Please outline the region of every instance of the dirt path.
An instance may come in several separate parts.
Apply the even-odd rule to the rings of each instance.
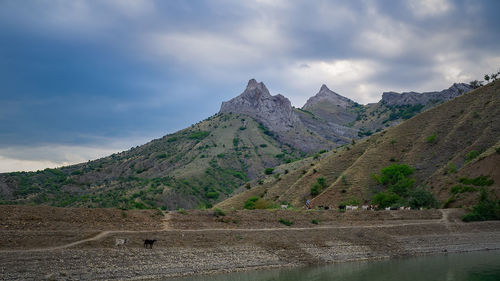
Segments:
[[[245,229],[239,228],[230,229],[226,228],[214,228],[192,229],[172,229],[169,224],[171,217],[167,213],[163,222],[164,227],[160,230],[115,230],[103,231],[92,237],[84,239],[58,246],[44,248],[40,248],[21,250],[0,250],[0,253],[19,252],[33,252],[52,251],[70,248],[84,243],[103,239],[112,234],[124,234],[160,232],[205,232],[209,231],[232,232],[258,232],[281,231],[306,231],[331,229],[333,230],[338,229],[370,229],[385,228],[407,226],[433,224],[438,224],[443,223],[449,225],[449,223],[444,215],[447,212],[443,212],[443,219],[439,220],[423,220],[419,222],[392,224],[381,225],[339,226],[327,226],[305,227],[295,227],[261,228],[249,228]]]

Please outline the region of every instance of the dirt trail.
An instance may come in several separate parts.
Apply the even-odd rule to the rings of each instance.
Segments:
[[[420,225],[438,224],[442,223],[449,224],[449,222],[441,220],[422,220],[418,222],[394,224],[380,225],[338,226],[327,226],[305,227],[289,227],[259,228],[236,228],[232,229],[224,228],[213,228],[191,229],[172,229],[168,223],[171,217],[167,213],[163,222],[164,228],[160,230],[115,230],[103,231],[92,237],[80,240],[66,244],[52,247],[18,250],[0,250],[0,253],[17,252],[31,252],[52,251],[70,248],[84,243],[103,239],[112,234],[129,234],[140,233],[163,232],[205,232],[209,231],[232,232],[258,232],[281,231],[301,231],[322,230],[329,229],[333,230],[338,229],[373,229]]]

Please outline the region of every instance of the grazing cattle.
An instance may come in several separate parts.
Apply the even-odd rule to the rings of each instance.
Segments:
[[[398,209],[402,210],[405,210],[405,207],[401,207]]]
[[[358,206],[352,206],[352,210],[357,210],[358,208]]]
[[[115,246],[118,247],[125,246],[128,241],[128,239],[117,239],[119,238],[115,239]]]
[[[405,210],[411,210],[411,207],[405,207]]]
[[[329,206],[325,206],[324,208],[325,210],[329,210],[331,208]]]
[[[398,210],[398,207],[390,207],[390,210]]]
[[[347,205],[346,208],[346,210],[352,210],[353,206],[349,205]]]
[[[153,246],[153,245],[157,240],[155,239],[151,240],[148,239],[144,240],[144,248],[148,248],[148,244],[150,247],[151,250]]]
[[[338,209],[339,207],[339,210],[345,210],[346,208],[346,206],[344,205],[339,205]]]
[[[281,205],[281,207],[280,205],[281,209],[287,209],[288,207],[288,205]]]
[[[364,210],[369,210],[370,208],[371,207],[367,205],[363,205],[362,208]]]
[[[391,208],[390,207],[386,207],[385,210],[390,210]]]

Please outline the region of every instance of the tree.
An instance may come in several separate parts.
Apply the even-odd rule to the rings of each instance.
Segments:
[[[474,89],[478,88],[482,86],[482,81],[475,80],[470,82],[469,81],[470,86]]]
[[[492,81],[496,81],[497,79],[498,74],[500,74],[500,70],[499,73],[494,73],[490,75]]]
[[[412,188],[414,184],[414,179],[410,177],[413,173],[414,169],[409,166],[405,164],[396,164],[383,168],[380,176],[373,176],[379,183],[384,185],[388,187],[388,190],[397,194],[400,196],[404,196],[407,194],[408,190]]]
[[[401,199],[397,194],[390,192],[382,192],[375,194],[372,198],[372,204],[376,205],[380,208],[384,208],[389,207],[396,203]]]
[[[484,77],[484,78],[486,81],[488,83],[490,79],[490,77],[487,73]]]

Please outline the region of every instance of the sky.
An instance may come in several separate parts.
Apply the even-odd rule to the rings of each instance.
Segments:
[[[251,77],[264,82],[272,94],[282,94],[290,99],[294,106],[300,107],[325,84],[332,90],[359,103],[378,102],[383,91],[429,91],[446,89],[454,82],[468,82],[500,70],[500,1],[467,0],[459,1],[445,0],[365,1],[215,0],[200,1],[108,0],[93,1],[73,0],[0,0],[0,172],[43,169],[87,161],[125,150],[184,128],[217,113],[222,102],[240,94]]]

